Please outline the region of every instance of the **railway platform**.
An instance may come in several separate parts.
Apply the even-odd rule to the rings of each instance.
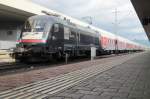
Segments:
[[[97,75],[87,80],[83,81],[83,82],[65,90],[65,91],[59,93],[53,96],[49,96],[49,98],[47,99],[150,99],[150,56],[150,52],[146,52],[123,63],[111,69]]]
[[[15,60],[11,58],[9,54],[12,53],[6,50],[0,50],[0,65],[3,64],[14,62],[15,62]]]
[[[150,56],[150,52],[142,52],[144,53],[139,53],[120,56],[116,56],[116,57],[99,60],[93,61],[93,63],[91,64],[87,62],[84,63],[84,67],[86,64],[88,66],[86,68],[81,68],[75,69],[70,72],[65,70],[64,67],[59,67],[65,71],[67,72],[60,74],[56,76],[50,77],[49,78],[50,74],[48,74],[51,70],[46,70],[47,72],[44,71],[43,73],[46,73],[47,77],[47,79],[42,80],[40,77],[36,79],[41,79],[40,81],[34,82],[24,85],[11,89],[0,91],[0,99],[54,99],[150,99],[150,64],[150,60],[149,62]],[[6,81],[2,81],[2,78],[0,78],[0,83],[4,83]],[[24,78],[24,81],[29,81],[27,75],[25,80]],[[41,76],[43,77],[41,70],[40,72]],[[12,79],[10,75],[8,80]],[[20,74],[24,76],[27,74]],[[36,72],[34,76],[32,73],[35,79]],[[18,79],[20,82],[19,77],[15,79]],[[76,64],[77,67],[80,64]],[[3,78],[7,79],[7,76]],[[59,71],[58,67],[57,69],[57,71]],[[14,77],[16,75],[13,75],[13,79]],[[30,79],[32,78],[31,76]]]

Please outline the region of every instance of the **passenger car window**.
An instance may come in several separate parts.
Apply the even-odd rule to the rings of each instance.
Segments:
[[[64,39],[69,40],[70,30],[68,27],[64,27]]]
[[[54,24],[54,32],[59,32],[59,24]]]
[[[70,38],[73,38],[71,39],[75,38],[76,33],[73,31],[71,31],[70,36]]]

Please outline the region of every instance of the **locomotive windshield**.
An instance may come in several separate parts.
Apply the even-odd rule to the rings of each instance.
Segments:
[[[49,20],[42,17],[32,17],[28,19],[25,24],[22,32],[22,39],[44,39],[49,31],[51,26]]]
[[[46,21],[42,20],[28,20],[25,25],[24,30],[24,32],[43,32],[44,30],[45,24],[46,26]]]

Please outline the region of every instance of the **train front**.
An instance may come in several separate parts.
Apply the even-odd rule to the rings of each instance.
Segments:
[[[18,60],[22,60],[22,61],[30,59],[34,59],[43,58],[46,56],[47,52],[47,41],[51,26],[51,21],[48,16],[34,16],[32,17],[31,17],[26,21],[19,39],[18,42],[16,49],[14,49],[14,54],[13,56]]]

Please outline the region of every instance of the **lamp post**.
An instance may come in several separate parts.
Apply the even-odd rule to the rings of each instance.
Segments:
[[[117,39],[118,31],[118,14],[119,12],[116,7],[114,14],[115,14],[115,24],[114,22],[115,26],[115,32],[116,36],[115,45],[115,53],[117,56],[118,52],[118,37]]]

